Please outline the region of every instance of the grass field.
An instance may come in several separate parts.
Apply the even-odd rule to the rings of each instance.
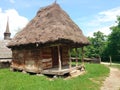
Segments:
[[[106,66],[98,64],[86,64],[86,74],[84,74],[84,75],[73,78],[66,80],[62,79],[64,78],[59,78],[51,81],[45,76],[40,76],[25,74],[18,72],[13,72],[8,70],[10,69],[0,69],[0,90],[99,90],[102,83],[101,83],[109,73],[109,69]]]

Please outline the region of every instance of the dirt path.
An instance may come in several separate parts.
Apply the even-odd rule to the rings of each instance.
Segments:
[[[110,73],[109,78],[108,76],[104,82],[103,87],[102,85],[101,90],[120,90],[120,70],[119,70],[116,68],[114,68],[110,67]]]

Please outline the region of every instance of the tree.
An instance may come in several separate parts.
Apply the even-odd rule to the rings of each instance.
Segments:
[[[85,48],[86,53],[85,54],[86,56],[91,58],[92,57],[97,57],[95,58],[100,57],[101,57],[104,50],[106,41],[106,37],[102,32],[98,31],[99,32],[95,32],[93,36],[94,37],[88,37],[89,41],[90,41],[91,45]]]
[[[118,61],[120,57],[120,16],[118,16],[117,19],[117,25],[110,28],[112,32],[111,33],[109,36],[108,41],[108,46],[107,50],[109,51],[108,54],[112,56],[116,61]]]
[[[82,49],[81,48],[77,48],[77,53],[74,47],[72,50],[71,48],[71,52],[70,52],[72,57],[77,57],[75,56],[79,57],[80,60],[82,57]]]

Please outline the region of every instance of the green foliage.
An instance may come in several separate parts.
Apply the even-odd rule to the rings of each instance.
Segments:
[[[70,51],[72,57],[76,57],[76,53],[75,48]]]
[[[101,85],[101,83],[109,73],[109,69],[106,66],[98,64],[86,64],[86,74],[85,74],[81,76],[75,77],[77,78],[73,78],[66,80],[65,80],[61,78],[56,79],[52,81],[50,81],[47,77],[43,76],[39,76],[33,75],[25,74],[18,72],[13,72],[8,70],[10,69],[0,69],[0,90],[49,90],[47,89],[52,90],[99,90]]]
[[[107,36],[106,36],[102,33],[99,31],[94,33],[94,37],[88,37],[88,38],[91,43],[91,45],[85,48],[86,54],[85,52],[86,57],[97,57],[99,56],[103,59],[101,60],[108,61],[109,61],[109,56],[113,57],[112,58],[112,61],[120,61],[120,16],[118,16],[117,19],[117,25],[110,28],[111,30],[111,34]]]
[[[120,61],[120,17],[117,17],[117,26],[114,26],[110,28],[112,32],[111,33],[108,38],[108,47],[106,49],[107,56],[108,55],[112,56],[112,59],[115,61]]]
[[[85,48],[86,53],[84,54],[88,57],[97,57],[102,56],[102,54],[104,50],[106,43],[106,37],[102,32],[98,31],[99,32],[95,32],[93,37],[88,37],[89,41],[90,41],[91,45],[89,45],[89,46]]]
[[[81,60],[82,57],[82,53],[81,55],[82,51],[82,48],[77,48],[77,53],[74,47],[72,50],[71,48],[71,55],[72,57],[76,57],[76,56],[80,58]]]

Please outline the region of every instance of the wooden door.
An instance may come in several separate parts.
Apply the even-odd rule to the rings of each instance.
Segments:
[[[52,48],[52,63],[53,67],[57,67],[58,65],[58,50],[57,46],[53,47]]]

